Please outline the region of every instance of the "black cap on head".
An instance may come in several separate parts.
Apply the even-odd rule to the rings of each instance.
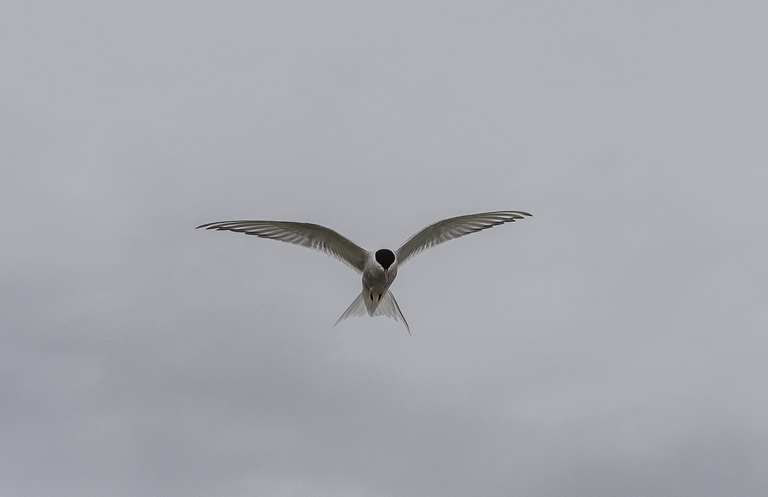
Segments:
[[[375,256],[376,261],[383,267],[387,270],[395,260],[395,254],[391,250],[387,249],[381,249],[376,251]]]

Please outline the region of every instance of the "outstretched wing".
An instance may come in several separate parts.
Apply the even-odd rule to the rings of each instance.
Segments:
[[[398,262],[401,266],[409,259],[415,255],[427,249],[450,240],[495,226],[521,219],[532,214],[520,211],[497,211],[456,217],[443,220],[428,226],[408,239],[396,252]]]
[[[366,251],[351,241],[331,229],[316,224],[280,221],[240,220],[242,221],[227,221],[204,224],[196,228],[225,230],[277,240],[306,247],[323,252],[342,261],[360,273],[362,273],[365,262]]]

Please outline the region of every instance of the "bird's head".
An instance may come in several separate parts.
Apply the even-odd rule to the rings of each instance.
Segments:
[[[378,249],[375,254],[375,259],[379,265],[383,268],[385,276],[385,281],[389,284],[389,271],[390,267],[394,264],[396,258],[394,252],[388,249]]]

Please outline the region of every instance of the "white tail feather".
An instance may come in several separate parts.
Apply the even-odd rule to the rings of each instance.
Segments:
[[[406,327],[407,331],[411,335],[409,326],[402,313],[391,291],[387,290],[378,305],[374,313],[374,316],[384,315],[392,318],[397,321],[401,320]]]
[[[371,316],[388,316],[398,321],[402,320],[410,336],[411,333],[409,326],[402,313],[392,293],[388,289],[381,299]],[[334,326],[346,318],[353,316],[361,316],[368,313],[364,296],[366,292],[362,292],[358,296],[336,322]]]
[[[340,317],[333,326],[335,326],[341,321],[349,317],[354,316],[360,316],[365,314],[366,310],[363,293],[361,292],[357,297]]]

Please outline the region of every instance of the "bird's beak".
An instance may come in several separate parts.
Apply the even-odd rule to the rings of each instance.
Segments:
[[[389,284],[388,283],[388,269],[384,269],[385,277],[385,283]]]

